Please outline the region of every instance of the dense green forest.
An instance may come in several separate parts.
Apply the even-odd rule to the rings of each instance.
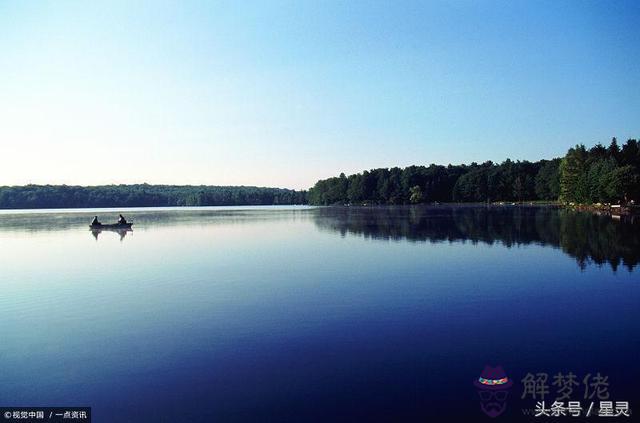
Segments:
[[[138,184],[132,185],[74,186],[58,185],[36,185],[0,187],[0,208],[6,209],[39,208],[121,207],[182,206],[254,205],[301,204],[305,202],[306,192],[284,189],[241,186],[183,186]]]
[[[626,203],[632,200],[636,201],[640,200],[640,146],[636,140],[628,140],[621,148],[614,137],[608,148],[599,144],[588,150],[582,144],[570,149],[562,161],[560,168],[560,200],[567,202],[586,203],[609,202],[621,202]]]
[[[310,203],[316,205],[349,204],[414,204],[440,202],[555,201],[585,204],[602,202],[623,203],[640,200],[640,146],[636,139],[630,139],[621,147],[614,138],[608,147],[598,144],[588,150],[583,144],[570,149],[564,157],[534,162],[507,160],[499,164],[490,161],[480,164],[412,166],[404,168],[380,168],[348,176],[343,173],[339,176],[318,181],[308,192],[283,189],[240,186],[188,186],[140,184],[134,185],[72,186],[58,185],[0,186],[0,209],[34,208],[121,207],[166,206],[266,205]]]
[[[441,202],[535,201],[539,200],[587,203],[596,202],[613,202],[637,200],[639,196],[640,174],[640,154],[638,141],[630,139],[620,148],[615,137],[608,148],[599,144],[589,150],[582,145],[570,149],[565,157],[534,162],[507,160],[499,164],[488,161],[482,164],[413,166],[402,168],[380,168],[348,176],[343,175],[318,181],[308,192],[309,204],[325,205],[338,204],[411,204]]]

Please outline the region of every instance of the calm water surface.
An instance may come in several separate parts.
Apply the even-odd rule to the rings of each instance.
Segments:
[[[409,208],[264,208],[167,210],[137,209],[124,214],[135,222],[133,232],[91,232],[87,225],[94,212],[2,212],[0,225],[0,405],[89,405],[97,422],[428,420],[435,417],[484,419],[473,383],[486,364],[502,365],[514,382],[508,401],[507,416],[522,417],[522,408],[535,406],[533,399],[521,399],[523,376],[532,372],[608,375],[610,398],[640,407],[640,276],[640,222],[546,208],[439,207]],[[114,210],[99,212],[102,221],[116,220]],[[582,400],[584,387],[576,387],[575,399]]]

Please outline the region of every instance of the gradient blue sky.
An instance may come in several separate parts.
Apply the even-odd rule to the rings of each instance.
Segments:
[[[0,184],[49,183],[88,184],[141,182],[190,184],[251,185],[307,188],[320,178],[378,167],[514,159],[536,160],[562,155],[570,145],[640,136],[640,1],[458,1],[440,2],[358,1],[104,2],[64,1],[46,2],[0,1]]]

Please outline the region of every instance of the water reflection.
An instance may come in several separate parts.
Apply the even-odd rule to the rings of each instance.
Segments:
[[[127,216],[136,222],[136,230],[147,231],[166,226],[220,226],[303,221],[313,223],[322,231],[338,232],[344,236],[348,234],[379,240],[404,240],[412,242],[466,242],[490,244],[498,242],[508,247],[520,245],[534,244],[559,248],[575,259],[583,269],[590,264],[608,264],[615,270],[622,265],[632,271],[640,261],[640,216],[626,216],[616,219],[608,216],[549,207],[521,206],[510,207],[456,206],[441,205],[437,206],[393,207],[339,207],[317,208],[292,207],[246,208],[235,209],[215,208],[138,209],[127,211]],[[0,213],[0,232],[28,233],[58,231],[85,231],[92,217],[97,213],[103,221],[116,221],[119,211],[84,210],[69,212],[56,212]],[[101,231],[91,232],[96,241],[100,236]],[[127,236],[127,232],[117,232],[121,240]]]
[[[591,263],[599,265],[607,263],[615,270],[622,264],[631,271],[640,262],[640,219],[636,216],[627,216],[615,220],[608,216],[549,207],[524,207],[438,206],[434,207],[393,207],[379,208],[351,207],[325,208],[318,210],[315,216],[315,223],[322,230],[337,231],[343,235],[352,234],[382,240],[398,240],[440,242],[467,241],[491,244],[499,242],[508,247],[516,245],[536,244],[560,248],[567,254],[575,258],[582,269]]]
[[[539,208],[439,207],[206,210],[134,210],[123,213],[137,223],[125,243],[108,233],[87,234],[92,216],[111,222],[124,210],[41,213],[0,213],[0,318],[3,323],[0,397],[13,404],[56,403],[65,398],[91,406],[97,421],[166,421],[250,421],[359,421],[366,420],[427,421],[476,421],[481,414],[472,382],[486,363],[502,364],[516,382],[528,372],[565,370],[581,375],[600,371],[611,379],[612,398],[629,399],[637,392],[637,338],[613,335],[640,333],[640,286],[634,273],[592,267],[582,272],[563,251],[587,261],[638,262],[638,222]],[[517,397],[508,399],[511,416],[534,405]],[[547,247],[503,248],[532,243]]]
[[[99,236],[102,232],[110,232],[117,233],[120,237],[120,241],[123,241],[128,232],[132,232],[132,229],[112,229],[106,228],[104,229],[90,229],[91,234],[92,234],[96,241],[98,240]]]
[[[85,229],[95,214],[99,215],[99,219],[104,222],[113,222],[117,221],[119,213],[126,213],[128,219],[135,222],[136,229],[147,229],[153,226],[179,225],[225,224],[239,224],[278,220],[282,221],[294,219],[315,208],[300,206],[246,206],[237,208],[219,207],[201,207],[197,208],[177,207],[163,209],[159,208],[143,208],[116,210],[84,209],[37,211],[24,211],[0,210],[0,232],[43,232]]]

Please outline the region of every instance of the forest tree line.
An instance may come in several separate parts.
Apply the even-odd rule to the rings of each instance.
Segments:
[[[133,185],[74,186],[60,185],[42,185],[8,186],[0,187],[0,209],[61,208],[108,207],[151,207],[174,206],[204,206],[301,204],[305,202],[306,192],[286,189],[243,186],[187,186],[137,184]]]
[[[557,201],[585,204],[601,202],[616,203],[627,203],[640,200],[640,146],[637,140],[630,139],[620,147],[614,137],[608,147],[598,144],[588,150],[583,144],[571,148],[564,157],[533,162],[507,160],[499,164],[491,162],[444,166],[439,165],[381,168],[347,176],[343,173],[338,176],[318,181],[308,192],[285,189],[244,186],[198,186],[152,185],[147,184],[87,186],[47,185],[0,186],[0,209],[111,207],[204,206],[303,204],[325,205],[342,204],[414,204],[440,202]]]
[[[640,194],[640,152],[638,142],[631,138],[620,148],[615,137],[608,148],[599,144],[588,150],[582,144],[570,149],[565,157],[533,162],[507,160],[499,164],[490,161],[480,164],[474,162],[469,165],[440,165],[381,168],[347,176],[343,173],[339,176],[318,181],[308,192],[308,203],[319,205],[344,204],[414,204],[439,202],[558,201],[584,203],[637,201]]]
[[[570,149],[562,161],[560,168],[560,197],[561,201],[587,204],[600,202],[627,203],[633,200],[637,202],[640,198],[640,146],[636,140],[628,140],[621,148],[614,137],[611,143],[607,148],[599,144],[588,150],[582,144]]]

